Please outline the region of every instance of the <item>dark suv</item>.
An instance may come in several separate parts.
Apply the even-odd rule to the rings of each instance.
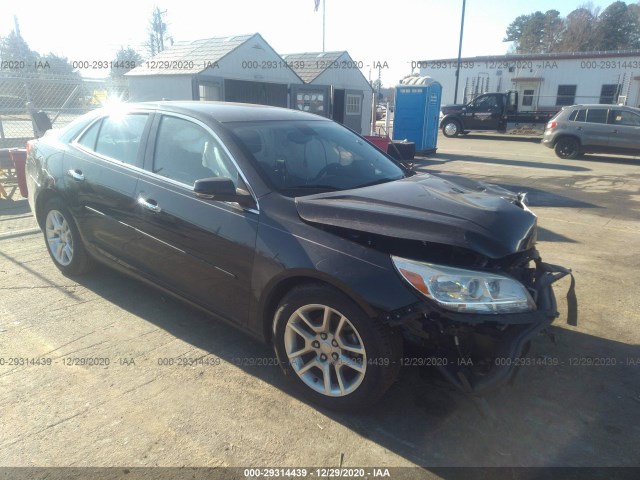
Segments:
[[[547,123],[542,143],[549,148],[553,148],[559,158],[572,159],[583,153],[608,153],[632,155],[636,156],[640,155],[640,109],[626,106],[594,104],[595,105],[576,105],[564,108]]]

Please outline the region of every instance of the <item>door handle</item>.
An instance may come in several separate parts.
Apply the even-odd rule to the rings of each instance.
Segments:
[[[157,213],[161,212],[161,208],[158,206],[156,201],[152,199],[144,199],[143,197],[139,197],[138,200],[138,204],[147,209],[155,213]]]
[[[616,129],[614,130],[610,133],[617,134],[618,132],[618,130]]]
[[[86,179],[85,178],[81,170],[75,169],[71,169],[67,171],[67,175],[77,181],[83,181]]]

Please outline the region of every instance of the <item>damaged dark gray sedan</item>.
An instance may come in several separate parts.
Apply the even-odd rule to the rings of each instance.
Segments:
[[[81,275],[99,261],[144,280],[273,345],[283,370],[312,401],[333,408],[351,408],[373,403],[391,386],[404,362],[405,342],[416,344],[448,380],[466,392],[480,394],[509,380],[528,343],[558,316],[551,284],[570,272],[564,268],[543,263],[536,249],[536,217],[525,205],[523,195],[461,179],[411,172],[351,131],[327,119],[297,111],[262,106],[197,102],[163,102],[123,105],[94,112],[29,144],[27,167],[29,199],[54,264],[66,275]],[[572,287],[569,306],[575,305]]]

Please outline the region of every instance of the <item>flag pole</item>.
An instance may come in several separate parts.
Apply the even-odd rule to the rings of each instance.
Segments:
[[[324,54],[325,50],[325,29],[326,9],[326,0],[322,0],[323,12],[322,36],[322,51]]]

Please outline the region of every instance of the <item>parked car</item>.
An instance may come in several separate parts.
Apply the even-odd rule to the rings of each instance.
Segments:
[[[334,408],[358,408],[374,402],[390,387],[402,365],[434,365],[460,389],[477,394],[508,381],[528,342],[558,316],[551,284],[569,271],[543,263],[536,250],[536,216],[525,206],[523,196],[495,187],[428,174],[414,174],[361,137],[331,120],[298,111],[264,106],[199,102],[160,102],[97,110],[28,144],[29,201],[54,264],[66,275],[85,274],[96,260],[151,283],[274,346],[281,367],[307,397],[320,404]],[[426,353],[415,362],[402,356],[406,340],[420,345]]]
[[[547,148],[553,148],[557,156],[564,159],[573,159],[584,153],[597,153],[620,154],[640,156],[640,108],[614,105],[592,104],[594,105],[574,105],[563,109],[547,123],[542,142]]]

